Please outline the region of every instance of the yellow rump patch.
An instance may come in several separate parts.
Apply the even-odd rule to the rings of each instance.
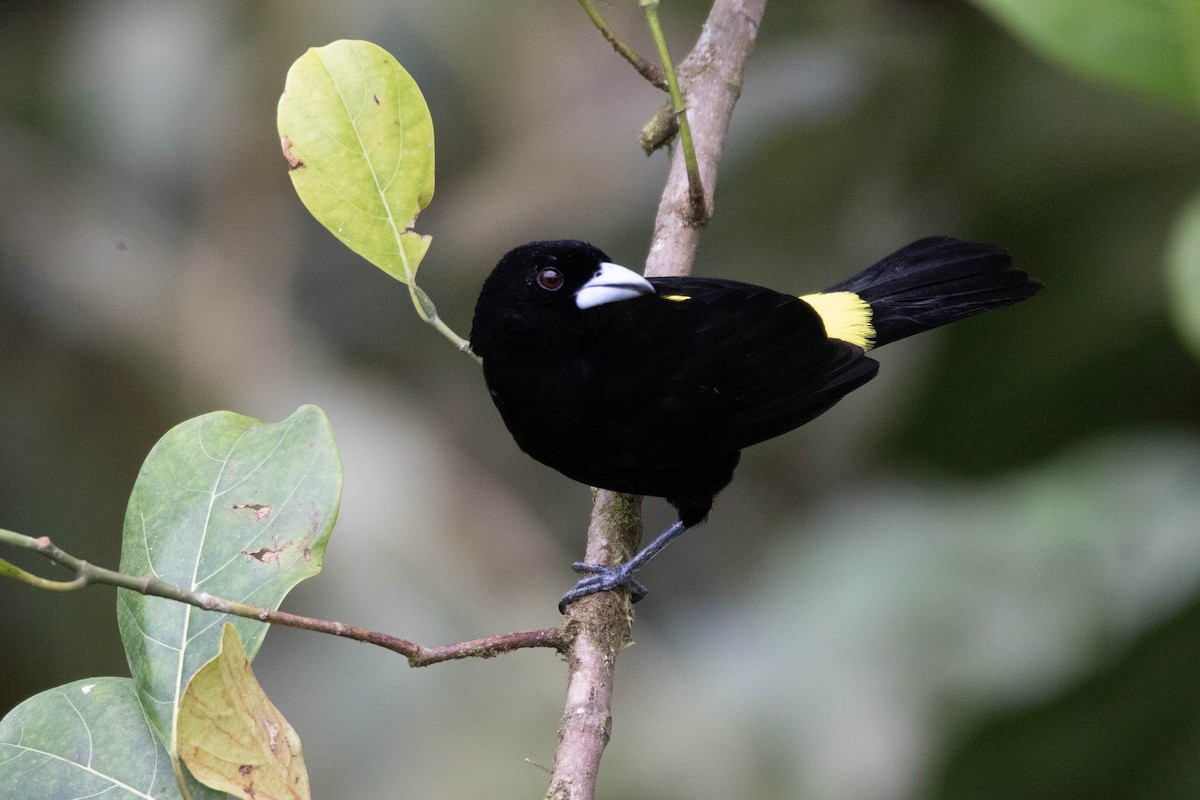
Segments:
[[[678,302],[683,301],[689,300],[692,298],[690,296],[682,295],[667,295],[662,298],[669,300]]]
[[[872,324],[872,312],[869,304],[856,294],[844,291],[804,295],[799,298],[815,309],[822,319],[827,336],[850,343],[868,350],[874,346],[875,330]]]

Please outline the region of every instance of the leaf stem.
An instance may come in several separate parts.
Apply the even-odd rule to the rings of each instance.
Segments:
[[[471,357],[478,363],[482,363],[482,359],[471,350],[469,341],[461,337],[454,331],[441,319],[431,298],[410,278],[407,282],[411,298],[419,316],[425,322],[431,325],[461,351]]]
[[[683,151],[688,180],[688,195],[693,221],[698,224],[702,224],[708,220],[704,190],[685,103],[680,88],[675,68],[668,49],[658,15],[659,0],[639,0],[639,4],[643,9],[649,28],[658,50],[665,74],[674,112],[678,119],[680,144]]]
[[[403,282],[407,285],[414,306],[420,318],[425,322],[431,325],[454,345],[460,351],[471,357],[478,363],[483,362],[471,349],[468,341],[456,333],[441,319],[431,298],[416,283],[416,267],[410,263],[404,244],[404,234],[409,231],[401,231],[392,221],[392,229],[404,274]],[[389,208],[389,220],[391,213]]]
[[[426,647],[398,637],[340,622],[309,617],[226,599],[203,592],[189,591],[151,575],[135,576],[98,567],[69,554],[52,543],[48,536],[36,538],[0,528],[0,543],[35,552],[77,574],[72,581],[54,581],[40,578],[0,559],[0,577],[8,577],[35,587],[55,591],[70,591],[94,584],[107,584],[131,590],[144,595],[162,597],[210,611],[306,630],[338,636],[383,647],[406,657],[410,666],[417,667],[466,658],[487,658],[520,649],[542,647],[564,652],[573,636],[566,627],[521,631],[436,647]]]
[[[640,55],[629,45],[620,38],[604,18],[591,0],[577,0],[592,22],[614,49],[618,53],[624,58],[648,81],[656,87],[665,91],[669,88],[661,69]]]

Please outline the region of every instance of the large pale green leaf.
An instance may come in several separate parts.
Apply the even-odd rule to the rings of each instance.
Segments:
[[[390,54],[370,42],[343,40],[309,50],[290,67],[278,108],[277,125],[295,189],[313,216],[353,250],[400,281],[411,282],[431,239],[411,231],[418,213],[431,201],[434,185],[434,152],[432,119],[418,85]]]
[[[1200,196],[1195,196],[1184,209],[1177,220],[1168,255],[1167,272],[1170,300],[1176,324],[1184,338],[1196,354],[1200,357]]]
[[[294,585],[320,571],[325,547],[337,516],[343,473],[326,417],[316,406],[303,406],[285,421],[268,424],[228,412],[211,413],[188,421],[169,431],[153,448],[139,474],[126,514],[121,570],[134,575],[152,574],[186,589],[274,608]],[[265,623],[206,611],[190,606],[121,589],[118,594],[118,620],[131,671],[152,727],[172,756],[178,755],[175,722],[179,700],[191,675],[218,652],[222,622],[234,623],[253,658],[267,629]]]
[[[181,744],[181,755],[192,775],[208,786],[217,788],[244,800],[310,800],[309,782],[297,733],[266,695],[254,675],[248,658],[234,627],[227,623],[223,628],[220,652],[192,676],[181,702],[178,727]]]
[[[139,702],[132,679],[107,677],[79,681],[40,693],[17,706],[0,723],[0,797],[16,800],[60,800],[95,797],[107,800],[182,800],[171,766],[171,759],[153,734]],[[193,800],[224,798],[224,794],[194,786]]]
[[[973,0],[1031,45],[1083,74],[1153,94],[1195,108],[1200,105],[1200,11],[1195,0]]]

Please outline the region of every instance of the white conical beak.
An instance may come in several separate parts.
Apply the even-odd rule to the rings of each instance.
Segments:
[[[590,279],[576,292],[575,301],[578,308],[585,309],[609,303],[632,299],[642,295],[655,293],[655,289],[645,278],[629,269],[611,262],[602,262],[594,276]]]

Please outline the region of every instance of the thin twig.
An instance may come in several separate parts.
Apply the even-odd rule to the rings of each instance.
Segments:
[[[59,591],[71,591],[95,584],[104,584],[132,590],[144,595],[162,597],[210,611],[337,636],[375,645],[405,656],[412,667],[420,667],[451,660],[470,658],[487,658],[520,649],[544,647],[564,653],[571,636],[566,627],[515,632],[436,647],[425,647],[398,637],[340,622],[304,616],[230,600],[202,592],[189,591],[151,575],[135,576],[95,566],[64,551],[45,537],[35,538],[0,528],[0,542],[36,552],[75,573],[72,581],[54,581],[41,578],[0,559],[0,577],[8,577],[38,588]]]
[[[678,132],[688,180],[688,198],[694,223],[702,225],[708,221],[705,196],[688,118],[687,110],[658,15],[659,0],[639,0],[660,56],[666,76],[673,111],[678,121]]]
[[[410,278],[408,282],[409,292],[414,305],[421,319],[432,326],[459,349],[459,351],[469,356],[478,364],[482,364],[482,359],[473,352],[468,341],[457,334],[441,319],[432,301],[424,291],[415,282],[415,278]]]
[[[688,115],[696,146],[696,156],[705,193],[705,207],[708,217],[713,213],[717,169],[734,107],[740,94],[746,62],[763,16],[766,0],[716,0],[695,47],[678,66],[678,76],[688,101]],[[681,153],[676,151],[660,204],[646,264],[646,275],[661,276],[686,273],[693,262],[703,228],[703,221],[696,221],[688,194],[689,183],[685,161]]]
[[[639,54],[629,45],[620,38],[600,13],[591,0],[577,0],[595,26],[618,53],[624,58],[648,81],[656,87],[665,91],[669,88],[661,69],[647,60]]]

